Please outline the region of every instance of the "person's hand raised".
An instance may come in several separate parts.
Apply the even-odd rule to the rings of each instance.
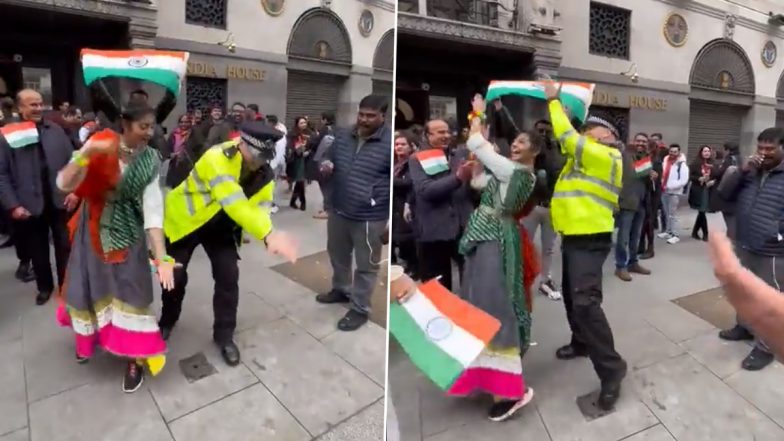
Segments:
[[[545,97],[548,101],[551,100],[558,99],[562,88],[562,83],[558,83],[551,81],[546,81],[544,84],[544,91]]]

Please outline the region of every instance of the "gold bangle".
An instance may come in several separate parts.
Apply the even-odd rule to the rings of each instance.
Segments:
[[[71,161],[75,163],[79,167],[83,168],[89,165],[89,159],[85,157],[78,151],[77,151],[73,153]]]

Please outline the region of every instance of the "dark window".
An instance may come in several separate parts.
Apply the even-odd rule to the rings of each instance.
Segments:
[[[227,81],[224,79],[220,79],[196,77],[187,77],[186,86],[186,94],[187,110],[191,112],[197,109],[202,110],[206,114],[213,105],[219,105],[225,111],[227,104]]]
[[[593,54],[622,59],[630,59],[631,12],[632,11],[591,1],[590,11],[589,53]]]
[[[227,0],[186,0],[186,23],[226,29],[227,4]]]

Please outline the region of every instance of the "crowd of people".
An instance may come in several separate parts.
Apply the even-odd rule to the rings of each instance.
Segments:
[[[589,356],[602,385],[597,404],[601,409],[610,410],[618,399],[628,365],[615,349],[611,328],[602,310],[602,266],[611,250],[615,252],[615,276],[626,282],[652,273],[639,262],[653,257],[657,240],[673,247],[680,242],[682,205],[688,204],[697,213],[691,236],[697,241],[709,240],[707,213],[721,213],[742,265],[771,287],[780,290],[784,268],[776,268],[784,247],[780,223],[784,203],[779,196],[784,189],[784,129],[771,128],[760,133],[756,153],[744,161],[737,143],[727,143],[719,149],[704,144],[689,161],[678,144],[666,144],[661,134],[636,133],[626,145],[609,116],[593,111],[585,120],[569,119],[559,101],[559,89],[551,82],[545,86],[550,118],[536,122],[531,131],[520,131],[499,99],[487,113],[481,96],[475,97],[468,130],[457,135],[445,120],[430,120],[424,126],[396,132],[394,140],[392,258],[415,280],[439,279],[443,285],[501,321],[501,330],[477,359],[452,386],[450,394],[488,393],[496,399],[488,415],[494,421],[506,420],[531,400],[533,392],[523,378],[521,359],[528,348],[534,280],[539,279],[538,292],[554,300],[563,299],[573,339],[555,352],[559,360]],[[755,326],[739,316],[737,326],[719,333],[724,340],[757,340],[742,366],[746,370],[760,370],[775,359],[768,345],[754,333]],[[560,238],[562,273],[560,288],[554,281],[551,269],[553,252]],[[537,251],[532,242],[538,232],[541,242]]]
[[[320,130],[313,130],[307,118],[297,118],[295,128],[289,132],[275,115],[261,115],[258,106],[235,103],[225,118],[221,106],[213,106],[205,119],[198,110],[179,116],[176,127],[167,135],[162,124],[175,105],[179,88],[145,79],[149,87],[163,87],[166,97],[154,105],[144,89],[135,90],[126,97],[111,97],[104,82],[115,81],[115,76],[103,75],[88,83],[96,116],[92,124],[72,125],[63,119],[72,114],[72,107],[49,112],[38,91],[21,90],[5,109],[0,132],[0,197],[8,243],[15,245],[20,266],[16,276],[24,282],[36,280],[36,304],[43,305],[56,293],[58,301],[57,320],[74,331],[76,361],[86,364],[99,349],[128,360],[122,387],[127,394],[140,389],[146,372],[156,375],[165,365],[166,343],[181,315],[188,279],[188,269],[194,250],[201,245],[209,258],[215,283],[213,301],[213,339],[228,366],[240,364],[240,350],[234,342],[239,296],[239,249],[247,233],[263,243],[268,252],[296,262],[297,239],[272,224],[277,179],[290,182],[291,206],[305,210],[305,184],[316,179],[324,193],[324,207],[315,217],[327,220],[327,246],[333,270],[332,290],[316,297],[318,303],[352,303],[337,327],[345,332],[360,328],[369,319],[371,293],[376,284],[388,219],[391,133],[385,122],[387,98],[370,94],[360,102],[354,126],[336,130],[334,114],[323,113]],[[162,288],[162,311],[158,315],[151,308],[154,290],[151,268]],[[51,271],[51,247],[55,254],[56,281]]]

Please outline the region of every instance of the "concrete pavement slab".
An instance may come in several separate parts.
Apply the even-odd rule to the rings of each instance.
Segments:
[[[160,375],[148,383],[151,391],[165,420],[169,422],[193,411],[258,382],[258,380],[246,366],[241,364],[235,367],[230,367],[225,364],[217,350],[203,351],[208,361],[218,372],[190,384],[186,378],[180,370],[178,365],[179,357],[169,357],[167,361],[168,365]]]
[[[0,441],[29,441],[29,432],[27,428],[25,428],[20,430],[0,436]]]
[[[685,354],[681,356],[661,362],[636,372],[632,377],[641,398],[676,439],[694,441],[744,441],[753,439],[757,441],[771,441],[784,439],[784,430],[739,395],[689,355]]]
[[[653,427],[652,427],[623,440],[624,441],[676,441],[663,425],[659,424]]]
[[[711,324],[697,317],[678,306],[670,302],[664,302],[658,306],[646,310],[644,314],[645,320],[665,335],[666,337],[675,342],[681,342],[695,337],[711,330],[717,330]]]
[[[337,322],[346,314],[346,309],[338,305],[326,305],[317,302],[315,298],[316,294],[311,292],[310,294],[296,297],[290,302],[280,305],[280,309],[284,312],[287,317],[316,338],[322,339],[336,332],[337,332]]]
[[[122,379],[118,376],[114,381],[103,381],[76,388],[30,405],[31,441],[78,441],[86,439],[136,441],[172,441],[172,438],[149,392],[143,389],[133,394],[123,394],[120,388]]]
[[[659,331],[645,322],[638,322],[638,326],[631,328],[626,328],[619,332],[618,327],[614,334],[617,351],[624,357],[628,364],[630,369],[634,369],[650,365],[663,360],[676,356],[685,352],[685,349],[672,342]]]
[[[754,372],[739,370],[725,380],[729,386],[779,425],[784,428],[784,366],[777,361],[760,371]]]
[[[384,400],[380,399],[375,403],[323,435],[315,439],[315,441],[384,441]]]
[[[0,351],[3,355],[0,359],[0,397],[0,434],[4,434],[27,427],[27,403],[22,344],[22,340],[15,340],[0,343]]]
[[[258,384],[230,396],[210,406],[201,409],[171,423],[170,427],[176,441],[213,441],[220,440],[243,441],[306,441],[312,438],[306,431],[263,385]]]
[[[279,307],[298,300],[303,297],[312,295],[313,293],[310,289],[293,281],[277,272],[268,268],[253,268],[253,270],[243,271],[243,281],[241,285],[241,296],[250,293],[257,296],[272,306]]]
[[[718,330],[712,330],[708,332],[680,343],[696,360],[705,366],[718,377],[725,379],[731,375],[741,370],[741,363],[751,350],[752,346],[745,342],[730,342],[723,340],[718,337]]]
[[[322,343],[353,366],[361,371],[381,387],[385,387],[386,358],[386,330],[370,321],[368,324],[353,332],[336,331],[322,339]]]
[[[327,431],[332,426],[351,416],[383,395],[383,389],[362,373],[337,356],[320,342],[286,318],[239,334],[236,339],[243,352],[245,363],[264,384],[313,436]]]
[[[512,419],[500,423],[491,421],[486,417],[473,423],[457,426],[453,426],[446,430],[426,438],[425,441],[484,441],[491,438],[502,440],[526,440],[551,441],[550,437],[534,404],[532,403],[520,410]],[[476,409],[483,417],[488,408]]]

